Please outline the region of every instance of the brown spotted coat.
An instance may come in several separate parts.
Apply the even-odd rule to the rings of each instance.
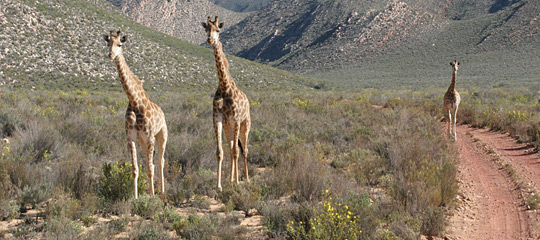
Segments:
[[[110,35],[105,35],[104,37],[108,44],[109,50],[109,58],[115,62],[123,88],[128,98],[129,102],[125,117],[125,125],[128,143],[131,154],[133,168],[134,184],[134,194],[136,199],[138,197],[137,182],[139,171],[137,160],[136,142],[138,141],[143,153],[147,159],[147,173],[149,180],[149,194],[154,195],[154,166],[153,162],[154,146],[157,140],[158,154],[158,170],[160,174],[160,181],[158,181],[158,187],[160,191],[160,197],[164,199],[165,188],[164,179],[164,155],[168,134],[164,113],[158,105],[151,101],[143,88],[142,83],[130,70],[123,56],[122,49],[122,44],[127,40],[127,36],[120,38],[121,31],[117,31],[117,37],[112,30]]]
[[[219,30],[223,27],[223,23],[218,23],[218,16],[213,22],[209,17],[207,22],[202,24],[206,31],[208,36],[208,43],[213,46],[219,83],[213,102],[213,120],[217,146],[216,156],[218,163],[218,189],[222,191],[221,180],[221,172],[223,156],[222,139],[222,128],[230,148],[231,158],[231,169],[230,182],[239,183],[238,174],[238,166],[239,150],[243,152],[245,179],[249,182],[249,177],[247,165],[247,158],[248,148],[247,150],[248,138],[251,124],[250,113],[250,105],[247,97],[236,85],[229,71],[229,65],[223,51],[222,45],[219,39]]]
[[[457,113],[459,105],[461,100],[460,95],[455,88],[456,83],[456,79],[459,63],[455,60],[449,64],[452,66],[452,76],[451,83],[447,91],[444,96],[444,102],[443,104],[445,117],[448,123],[447,128],[449,135],[453,136],[454,141],[457,141],[456,127],[457,121]],[[453,130],[452,128],[453,125]]]

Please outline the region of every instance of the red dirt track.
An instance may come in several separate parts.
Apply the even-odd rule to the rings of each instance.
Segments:
[[[538,215],[535,210],[528,210],[525,200],[527,194],[517,183],[521,183],[532,188],[540,186],[540,155],[525,144],[519,144],[507,135],[499,132],[493,132],[483,129],[476,129],[461,125],[457,129],[458,139],[456,143],[460,154],[460,163],[458,167],[458,176],[460,187],[458,198],[458,206],[450,220],[451,224],[446,239],[540,239],[539,230]],[[516,171],[512,178],[506,169],[502,167],[508,163]]]

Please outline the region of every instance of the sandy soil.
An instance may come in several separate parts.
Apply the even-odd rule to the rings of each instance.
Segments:
[[[540,165],[517,166],[522,156],[533,159],[538,159],[538,154],[528,153],[529,149],[517,143],[511,138],[504,134],[480,129],[475,129],[465,126],[458,126],[458,139],[457,144],[460,154],[460,163],[458,167],[458,175],[460,187],[458,198],[458,206],[450,220],[451,224],[447,238],[452,239],[538,239],[540,235],[535,234],[534,225],[538,224],[534,217],[535,213],[527,209],[522,188],[518,187],[521,172],[530,174],[530,179],[533,179],[534,172],[539,170]],[[507,169],[503,168],[504,164],[510,164],[516,171],[517,176],[511,177]],[[533,170],[528,168],[538,168]],[[540,179],[537,174],[536,178]]]

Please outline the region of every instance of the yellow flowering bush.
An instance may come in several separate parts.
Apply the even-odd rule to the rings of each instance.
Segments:
[[[310,218],[308,222],[298,222],[290,221],[287,225],[287,229],[292,239],[358,239],[361,237],[362,231],[357,221],[357,216],[352,213],[347,205],[343,205],[332,200],[332,198],[328,192],[328,190],[325,191],[326,198],[323,202],[323,209],[315,212],[314,217]]]
[[[310,104],[311,103],[309,99],[304,100],[300,99],[296,99],[292,101],[293,105],[300,107],[307,108]]]
[[[532,114],[527,112],[528,111],[523,111],[523,112],[519,110],[518,111],[512,110],[514,111],[509,111],[508,114],[510,122],[525,121],[531,118],[532,116]]]

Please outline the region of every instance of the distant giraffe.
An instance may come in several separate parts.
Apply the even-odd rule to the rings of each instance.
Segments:
[[[451,136],[453,134],[454,141],[457,141],[456,129],[457,117],[457,113],[460,102],[460,95],[455,88],[456,78],[457,73],[459,64],[460,63],[455,60],[449,64],[452,66],[452,76],[451,83],[449,87],[444,96],[444,113],[447,119],[448,125],[448,132]],[[452,124],[453,126],[453,132],[452,129]]]
[[[159,151],[158,158],[158,164],[161,180],[159,181],[160,189],[160,197],[164,200],[165,187],[164,182],[164,155],[168,134],[164,113],[160,107],[149,99],[147,93],[143,90],[142,82],[132,73],[127,65],[123,55],[122,46],[127,40],[127,35],[120,37],[121,33],[120,29],[115,37],[112,30],[109,35],[104,35],[104,40],[108,43],[109,51],[109,58],[115,61],[121,82],[129,101],[125,117],[125,124],[129,149],[130,148],[133,167],[134,185],[134,197],[138,197],[137,181],[139,173],[137,161],[136,141],[138,141],[147,159],[147,172],[149,180],[149,194],[154,195],[154,166],[153,162],[154,146],[156,139]]]
[[[213,104],[213,121],[217,144],[218,180],[217,187],[220,192],[222,190],[221,181],[221,172],[223,156],[222,141],[222,129],[223,129],[230,148],[231,156],[231,172],[230,181],[239,183],[238,176],[238,168],[239,146],[243,154],[246,181],[249,181],[247,162],[247,156],[248,152],[247,145],[251,122],[250,117],[250,104],[245,94],[237,88],[235,83],[229,72],[229,66],[222,48],[222,44],[219,40],[219,32],[225,23],[218,23],[218,17],[216,16],[214,22],[209,16],[206,23],[202,23],[208,37],[207,42],[213,46],[219,81],[219,85],[214,97]]]

